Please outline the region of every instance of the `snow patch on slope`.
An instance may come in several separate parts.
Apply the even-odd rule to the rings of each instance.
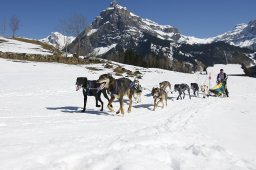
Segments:
[[[189,36],[181,35],[181,37],[178,42],[180,43],[184,43],[192,45],[195,44],[208,44],[212,43],[214,38],[205,38],[207,39],[201,38],[197,38],[193,36]]]
[[[87,34],[87,36],[90,36],[99,30],[97,29],[91,29]]]
[[[105,47],[99,47],[94,49],[93,54],[98,55],[102,55],[106,53],[113,48],[115,48],[117,44],[112,44],[112,45]]]
[[[33,54],[48,55],[52,55],[52,53],[48,50],[43,49],[40,45],[33,44],[19,41],[18,40],[10,39],[2,37],[0,37],[0,51],[4,52],[19,53]],[[1,41],[2,39],[2,43]]]

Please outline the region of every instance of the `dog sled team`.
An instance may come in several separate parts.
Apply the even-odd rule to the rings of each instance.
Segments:
[[[128,105],[128,113],[131,112],[133,99],[134,99],[136,103],[142,102],[141,101],[142,90],[146,88],[143,88],[140,84],[138,79],[136,77],[133,82],[127,78],[120,78],[116,79],[110,74],[103,74],[96,80],[89,80],[85,77],[78,77],[76,81],[76,90],[83,89],[84,100],[84,104],[82,112],[86,111],[87,96],[94,96],[96,103],[96,107],[101,107],[100,111],[103,111],[104,104],[101,98],[101,92],[108,101],[107,108],[112,112],[114,111],[112,103],[117,98],[119,102],[119,108],[116,113],[119,114],[124,115],[124,97],[127,96],[129,100]],[[217,77],[217,85],[210,89],[207,85],[202,85],[200,86],[196,83],[191,83],[190,86],[187,84],[174,84],[174,91],[178,93],[177,100],[185,98],[185,91],[191,100],[191,89],[194,96],[199,97],[199,91],[201,91],[203,95],[203,98],[208,97],[212,92],[216,96],[224,96],[228,97],[227,82],[227,76],[225,72],[221,69]],[[162,107],[167,106],[168,93],[170,92],[172,93],[171,83],[168,81],[164,81],[159,83],[159,87],[152,87],[151,94],[153,98],[153,112],[160,104]],[[101,105],[98,104],[99,101]]]

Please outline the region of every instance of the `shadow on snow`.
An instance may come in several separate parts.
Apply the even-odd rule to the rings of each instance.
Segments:
[[[104,111],[100,111],[89,109],[90,110],[85,110],[85,112],[82,112],[81,107],[71,106],[66,106],[62,107],[46,107],[47,110],[60,110],[61,112],[68,113],[83,113],[87,114],[102,115],[112,115],[110,114],[109,113]]]

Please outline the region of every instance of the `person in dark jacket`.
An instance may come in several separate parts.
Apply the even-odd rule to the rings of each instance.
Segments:
[[[220,72],[217,76],[217,84],[221,83],[220,82],[224,84],[225,88],[225,93],[227,97],[229,97],[229,93],[227,87],[227,80],[228,78],[226,74],[223,69],[220,69]]]

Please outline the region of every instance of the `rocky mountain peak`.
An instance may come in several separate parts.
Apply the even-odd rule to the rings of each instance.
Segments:
[[[151,67],[159,67],[179,71],[190,72],[194,69],[195,70],[204,65],[211,65],[217,63],[223,63],[227,62],[232,63],[244,63],[248,66],[253,61],[249,58],[251,51],[242,50],[238,47],[234,47],[223,42],[218,43],[212,43],[213,40],[206,41],[210,43],[200,44],[186,43],[189,41],[204,41],[192,37],[188,37],[181,35],[177,28],[169,25],[161,25],[151,20],[143,18],[131,12],[126,8],[113,1],[108,8],[99,13],[101,14],[95,18],[91,25],[91,30],[82,32],[79,36],[80,45],[78,45],[78,38],[71,43],[68,48],[69,52],[75,53],[80,46],[80,55],[89,56],[95,56],[129,64]],[[232,32],[217,38],[220,40],[234,38],[244,30],[247,25],[241,25],[236,28],[236,33]],[[216,42],[219,40],[215,38]]]
[[[100,14],[101,15],[96,17],[92,24],[92,28],[94,29],[98,29],[100,27],[105,25],[106,24],[111,24],[114,28],[123,29],[127,26],[136,26],[138,17],[134,17],[130,15],[132,14],[126,9],[128,8],[123,7],[116,3],[112,2],[111,6],[101,12]]]

